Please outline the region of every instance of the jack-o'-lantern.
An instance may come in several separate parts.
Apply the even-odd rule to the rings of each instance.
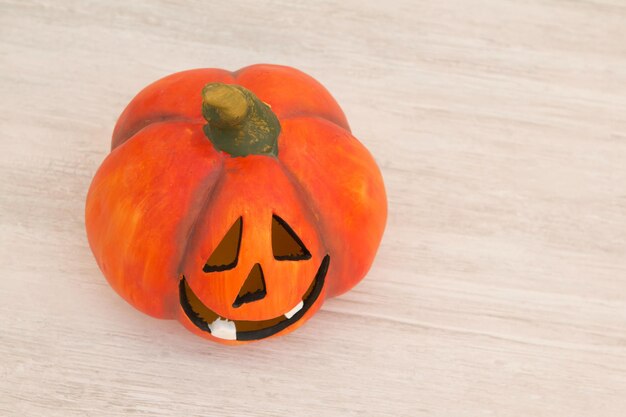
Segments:
[[[345,116],[330,94],[314,79],[292,68],[270,65],[255,65],[232,73],[215,69],[198,69],[170,75],[141,91],[124,110],[114,131],[111,152],[94,177],[86,202],[86,225],[89,242],[99,266],[113,288],[133,306],[154,317],[176,319],[198,335],[224,343],[236,344],[286,333],[300,326],[319,309],[325,298],[345,292],[362,279],[373,261],[386,222],[386,199],[381,174],[369,152],[351,135]]]

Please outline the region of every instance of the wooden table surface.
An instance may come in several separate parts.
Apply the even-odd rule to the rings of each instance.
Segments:
[[[0,0],[0,267],[0,416],[625,416],[626,405],[626,6],[622,0],[535,0],[267,2],[133,1],[40,1]],[[101,274],[86,242],[83,214],[85,196],[93,174],[108,152],[112,127],[125,105],[143,86],[172,72],[197,67],[219,67],[234,70],[260,61],[296,66],[323,82],[343,107],[356,135],[372,152],[383,171],[390,203],[387,229],[374,265],[365,280],[347,295],[327,301],[315,318],[289,336],[236,348],[221,346],[196,337],[174,321],[155,320],[134,310],[112,291]]]

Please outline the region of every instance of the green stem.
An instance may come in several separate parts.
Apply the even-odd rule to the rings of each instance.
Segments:
[[[218,149],[228,153],[232,156],[263,155],[277,156],[278,149],[277,142],[281,129],[278,119],[269,106],[261,101],[250,91],[238,85],[219,83],[209,83],[202,89],[202,114],[208,123],[204,127],[204,132],[214,145]]]

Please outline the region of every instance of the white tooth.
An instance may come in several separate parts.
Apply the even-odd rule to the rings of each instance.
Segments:
[[[218,318],[213,322],[209,324],[209,327],[213,336],[221,339],[230,340],[236,340],[236,326],[234,322],[229,320],[225,319]]]
[[[304,304],[303,301],[300,301],[293,309],[283,315],[288,319],[291,319],[296,313],[302,309]]]

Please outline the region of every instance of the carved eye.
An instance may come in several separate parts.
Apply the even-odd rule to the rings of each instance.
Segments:
[[[237,264],[242,232],[242,218],[240,217],[231,227],[222,240],[215,249],[202,269],[205,273],[223,271],[234,268]]]
[[[294,261],[301,260],[306,260],[311,258],[311,254],[297,235],[283,219],[273,214],[272,223],[272,247],[274,258],[279,261],[290,260]]]

